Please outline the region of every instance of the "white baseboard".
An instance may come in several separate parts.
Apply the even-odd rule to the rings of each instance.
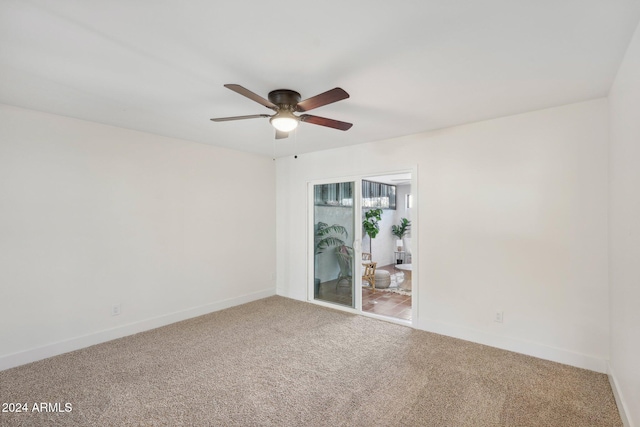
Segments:
[[[307,301],[307,297],[306,292],[302,291],[303,292],[292,292],[289,290],[281,288],[278,288],[276,294],[277,292],[277,295],[296,300],[305,302]]]
[[[615,373],[609,363],[607,373],[612,390],[618,409],[620,416],[625,427],[634,427],[630,420],[627,416],[627,406],[623,396],[620,391],[616,378]]]
[[[260,291],[176,312],[136,322],[78,337],[11,354],[0,356],[0,371],[76,350],[130,335],[171,324],[177,322],[246,303],[275,295],[275,288]]]
[[[435,321],[421,320],[417,328],[423,330],[469,341],[514,352],[593,371],[601,373],[607,373],[607,360],[596,357],[578,353],[517,339],[495,335],[483,332]]]

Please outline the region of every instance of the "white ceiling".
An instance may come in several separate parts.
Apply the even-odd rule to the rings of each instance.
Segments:
[[[640,0],[437,0],[401,1],[329,0],[314,2],[284,0],[227,2],[206,0],[165,1],[133,0],[0,0],[0,102],[87,120],[266,155],[283,156],[384,139],[605,96],[640,17]],[[208,118],[272,112],[266,108],[223,87],[227,83],[240,84],[264,97],[273,89],[286,88],[299,91],[304,99],[338,86],[349,92],[352,98],[311,111],[315,114],[354,123],[353,129],[345,132],[303,123],[288,140],[276,140],[267,119],[214,123]]]

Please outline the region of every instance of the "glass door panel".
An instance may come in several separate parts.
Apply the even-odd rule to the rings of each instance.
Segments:
[[[314,234],[314,299],[355,308],[354,293],[355,286],[354,243],[355,232],[354,228],[355,218],[354,196],[355,182],[341,182],[325,184],[314,185],[314,208],[313,212]]]

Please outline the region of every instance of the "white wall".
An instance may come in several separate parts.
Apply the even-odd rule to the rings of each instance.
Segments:
[[[610,374],[619,399],[618,404],[624,406],[629,425],[640,426],[640,341],[640,78],[640,26],[636,32],[610,92],[611,136],[610,177],[610,253],[611,319],[611,349]]]
[[[419,279],[418,327],[603,372],[609,355],[608,267],[607,252],[608,106],[605,98],[591,101],[462,126],[435,132],[279,159],[277,163],[278,294],[306,300],[307,275],[306,270],[306,181],[359,174],[368,176],[417,167],[417,187],[412,189],[414,196],[413,224],[419,226],[412,237],[412,244],[419,247],[419,259],[413,258]],[[492,322],[496,310],[504,310],[504,324]]]
[[[399,225],[403,217],[406,218],[412,223],[413,220],[412,215],[412,209],[406,209],[406,195],[411,194],[412,190],[409,184],[397,185],[397,208],[394,213],[393,225]],[[411,246],[412,226],[410,226],[407,234],[403,238],[403,249],[407,254],[411,254]],[[398,239],[394,236],[392,236],[394,240]]]
[[[8,367],[275,293],[275,284],[271,274],[275,271],[275,167],[273,159],[7,106],[0,106],[0,369]],[[111,306],[119,302],[123,314],[111,317]]]

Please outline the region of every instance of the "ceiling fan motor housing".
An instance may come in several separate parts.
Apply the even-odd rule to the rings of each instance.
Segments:
[[[269,92],[268,97],[269,101],[277,105],[282,108],[284,106],[288,106],[288,109],[294,109],[296,105],[301,101],[301,95],[297,92],[292,90],[286,89],[279,89]]]

